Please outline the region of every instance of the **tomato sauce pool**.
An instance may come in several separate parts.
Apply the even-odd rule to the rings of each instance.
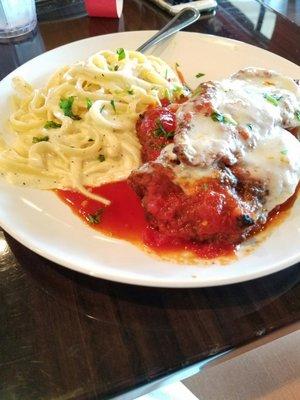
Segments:
[[[160,255],[167,255],[175,258],[184,251],[192,252],[196,257],[208,259],[215,258],[221,256],[228,256],[233,255],[234,249],[233,245],[197,243],[175,240],[170,240],[170,238],[160,234],[148,225],[140,200],[126,181],[120,181],[103,185],[92,189],[92,192],[108,199],[112,202],[109,206],[105,206],[98,202],[88,198],[83,194],[70,190],[58,190],[56,191],[61,199],[70,206],[74,213],[76,214],[91,227],[107,235],[117,238],[126,240],[142,247],[146,245],[149,249]]]
[[[88,198],[83,194],[69,190],[58,190],[59,197],[69,205],[75,213],[79,215],[89,226],[114,237],[124,239],[135,242],[141,241],[142,235],[147,226],[142,207],[139,199],[126,181],[121,181],[103,185],[92,189],[92,192],[108,199],[112,202],[109,206],[105,206],[98,202]]]
[[[193,254],[200,259],[211,259],[223,256],[230,257],[234,255],[235,246],[230,244],[214,243],[198,243],[179,240],[164,236],[149,226],[146,220],[143,208],[140,200],[126,180],[107,184],[91,189],[93,193],[103,196],[111,201],[110,206],[105,206],[98,202],[88,198],[84,194],[69,190],[57,190],[58,196],[66,203],[70,206],[74,213],[78,215],[83,221],[91,227],[107,235],[117,238],[126,240],[142,247],[145,246],[159,255],[165,255],[175,260],[179,258],[183,251],[187,251]],[[298,188],[295,194],[285,203],[274,210],[269,217],[268,223],[253,233],[254,234],[269,227],[280,219],[292,206],[297,196]]]

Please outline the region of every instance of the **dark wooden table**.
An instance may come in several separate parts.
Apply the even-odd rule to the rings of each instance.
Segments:
[[[106,399],[119,394],[125,400],[124,393],[136,387],[144,385],[208,358],[236,348],[300,319],[300,270],[298,265],[271,276],[246,283],[216,288],[179,290],[143,288],[113,283],[81,275],[61,267],[35,254],[3,232],[0,241],[0,400]],[[48,1],[49,10],[39,6],[40,23],[37,31],[22,42],[0,45],[0,73],[2,78],[16,67],[44,51],[81,38],[126,30],[159,29],[169,20],[169,16],[146,1],[126,0],[122,20],[87,18],[79,0],[75,9],[55,11]],[[228,1],[220,0],[216,17],[191,26],[190,30],[234,38],[268,49],[296,63],[300,61],[300,28],[285,18],[266,9],[254,0],[234,6]]]

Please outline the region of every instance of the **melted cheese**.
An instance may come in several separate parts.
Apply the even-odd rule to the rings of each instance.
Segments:
[[[266,183],[269,191],[264,207],[266,211],[270,211],[276,206],[283,203],[294,193],[300,178],[300,143],[296,138],[284,129],[278,127],[272,130],[272,134],[266,138],[257,146],[251,151],[246,153],[243,161],[245,168],[250,174],[250,175],[259,179]]]
[[[180,174],[194,178],[200,176],[214,175],[218,164],[224,163],[228,166],[241,165],[251,176],[259,179],[267,186],[268,193],[264,207],[267,212],[288,199],[295,191],[300,178],[300,142],[287,129],[299,128],[300,124],[298,113],[300,109],[300,93],[299,88],[293,80],[271,71],[252,68],[248,68],[220,82],[211,82],[206,84],[207,93],[195,95],[188,101],[179,107],[177,114],[178,127],[175,135],[175,151],[181,161]]]

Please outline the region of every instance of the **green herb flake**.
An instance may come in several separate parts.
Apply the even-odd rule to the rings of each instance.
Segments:
[[[88,214],[86,217],[86,220],[91,224],[98,224],[100,221],[104,211],[104,209],[99,209],[96,213],[92,214]]]
[[[173,138],[174,136],[174,131],[168,132],[165,130],[160,120],[161,119],[157,119],[156,121],[156,125],[157,127],[155,131],[154,130],[154,135],[158,137],[163,137],[167,139]]]
[[[127,92],[129,95],[133,95],[134,93],[135,92],[131,89],[129,90],[127,90]]]
[[[176,62],[175,65],[177,68],[180,66],[178,62]]]
[[[164,93],[164,98],[166,98],[168,100],[172,99],[171,98],[170,92],[166,87]]]
[[[94,142],[94,139],[90,138],[89,137],[88,142]]]
[[[213,112],[211,115],[212,120],[216,122],[220,122],[220,123],[236,125],[237,124],[235,120],[234,120],[229,116],[216,112]]]
[[[114,71],[118,71],[119,67],[117,64],[114,68]]]
[[[72,111],[72,107],[74,102],[74,96],[71,96],[67,98],[62,98],[59,103],[59,106],[64,113],[64,115],[69,117],[73,119],[74,120],[80,120],[81,118],[80,116],[76,115],[74,115]]]
[[[287,155],[288,151],[287,149],[280,151],[280,154],[285,155]]]
[[[100,162],[104,162],[105,160],[105,156],[102,154],[101,153],[98,157],[98,158]]]
[[[45,141],[49,141],[49,136],[44,136],[40,137],[34,137],[32,138],[32,142],[33,144]]]
[[[100,110],[101,115],[105,107],[105,105],[102,105],[100,109]]]
[[[69,116],[72,114],[72,107],[74,100],[74,96],[70,96],[70,97],[64,99],[64,98],[61,99],[59,105],[59,106],[62,110],[64,113],[64,115]]]
[[[116,109],[114,100],[111,100],[110,103],[115,113],[116,113]]]
[[[126,55],[125,52],[126,51],[122,48],[117,49],[116,51],[118,55],[118,60],[120,61],[124,59]]]
[[[280,99],[281,101],[282,96],[270,95],[266,93],[263,94],[265,95],[263,95],[266,100],[275,106],[278,106]]]
[[[93,101],[89,98],[86,99],[87,108],[88,110],[92,107]]]
[[[253,129],[253,124],[250,123],[245,125],[252,131]]]
[[[221,114],[217,112],[213,112],[211,115],[212,120],[216,122],[224,122],[224,116]]]
[[[202,77],[206,75],[204,73],[200,73],[200,72],[196,74],[196,78],[201,78]]]
[[[180,93],[180,95],[183,91],[183,87],[182,87],[178,85],[174,85],[173,89],[173,93]]]
[[[230,116],[224,115],[224,123],[227,124],[237,125],[237,122]]]
[[[63,125],[58,123],[57,123],[54,121],[47,121],[44,126],[45,129],[57,129],[61,127]]]
[[[299,121],[300,121],[300,110],[296,110],[294,114],[296,119]]]
[[[167,81],[168,75],[168,69],[166,69],[165,72],[165,78]]]

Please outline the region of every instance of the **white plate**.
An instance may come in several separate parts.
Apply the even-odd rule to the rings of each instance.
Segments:
[[[248,255],[240,256],[238,260],[224,266],[216,264],[211,266],[197,265],[180,265],[155,259],[127,242],[106,237],[87,226],[63,203],[51,192],[12,186],[0,179],[0,222],[3,228],[15,238],[33,251],[64,266],[83,273],[115,281],[150,286],[177,287],[199,287],[221,285],[243,281],[263,276],[290,266],[300,260],[300,199],[297,200],[289,216],[255,251]],[[205,79],[216,79],[225,77],[243,67],[250,66],[270,68],[295,78],[300,78],[300,68],[294,64],[269,52],[244,43],[218,37],[193,33],[182,32],[152,50],[153,54],[159,56],[172,66],[178,61],[188,81],[193,86],[197,85],[196,73],[200,72],[205,73]],[[121,33],[86,39],[63,46],[36,57],[20,67],[5,78],[0,84],[0,131],[5,130],[4,123],[8,115],[8,98],[11,94],[11,77],[18,75],[37,85],[41,85],[54,70],[63,64],[85,59],[100,49],[114,49],[121,47],[135,49],[155,32],[145,31]]]

